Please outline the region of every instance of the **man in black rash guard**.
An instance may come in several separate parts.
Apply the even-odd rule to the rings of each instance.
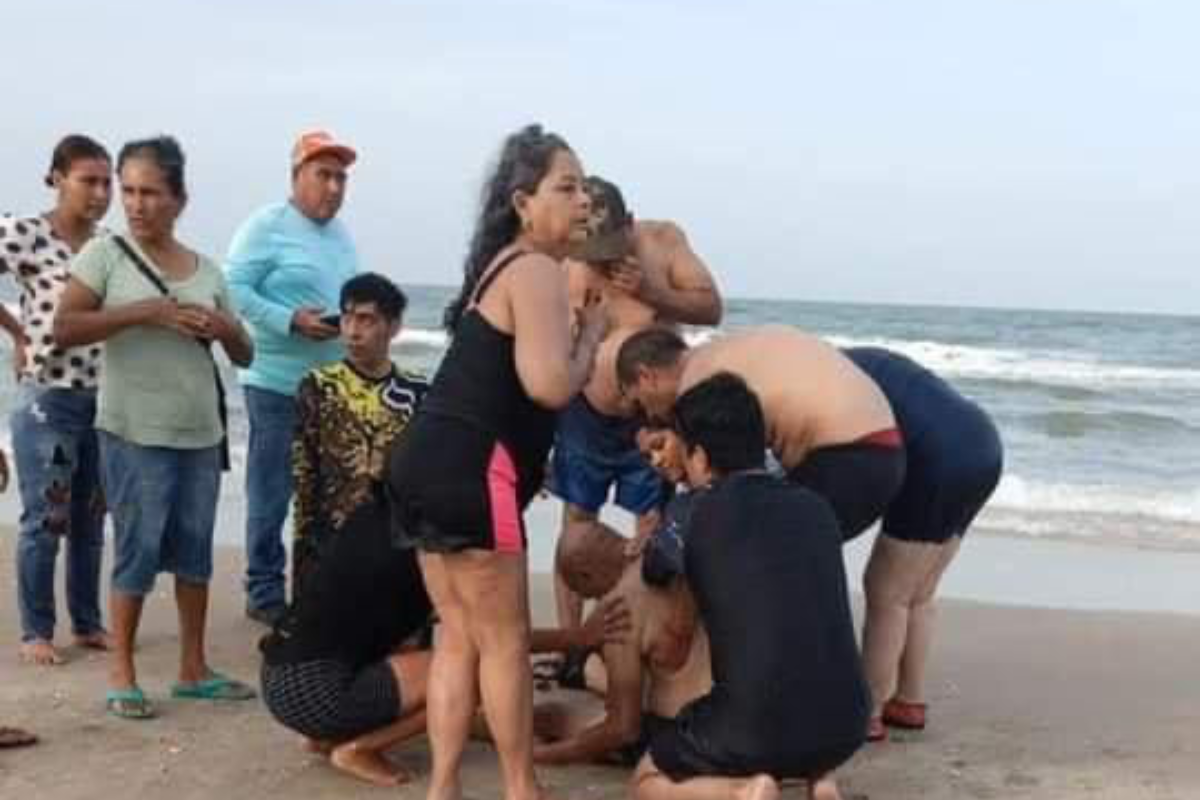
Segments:
[[[312,751],[328,754],[332,766],[378,785],[396,786],[410,777],[386,760],[384,752],[409,737],[425,732],[425,699],[431,652],[401,647],[428,629],[433,611],[413,550],[395,548],[389,526],[390,514],[379,490],[373,498],[354,510],[341,529],[345,535],[329,536],[300,596],[269,635],[259,643],[263,656],[261,682],[264,704],[279,723],[303,735]]]
[[[840,797],[831,773],[857,751],[864,741],[871,701],[857,651],[841,550],[842,540],[838,521],[828,503],[811,491],[768,474],[763,461],[764,422],[760,402],[741,379],[729,373],[719,373],[693,386],[679,398],[674,410],[676,426],[684,442],[687,478],[692,487],[709,487],[694,502],[684,554],[685,573],[699,617],[709,635],[714,690],[685,707],[673,724],[656,734],[632,781],[636,800],[776,800],[779,779],[807,780],[809,798],[832,800]]]

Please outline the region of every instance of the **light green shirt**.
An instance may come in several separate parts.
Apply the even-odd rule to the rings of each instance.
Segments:
[[[142,325],[128,328],[106,340],[100,384],[96,427],[138,445],[196,450],[217,445],[223,437],[211,357],[192,337],[158,326]],[[71,274],[100,297],[102,308],[113,308],[163,296],[109,236],[91,240],[72,262]],[[171,281],[158,272],[177,301],[230,311],[233,307],[221,269],[206,257],[200,255],[197,272],[183,281]],[[156,266],[141,253],[153,270]],[[136,248],[131,237],[124,240]]]

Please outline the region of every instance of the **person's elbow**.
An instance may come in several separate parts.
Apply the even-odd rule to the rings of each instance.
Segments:
[[[524,391],[534,403],[543,408],[553,411],[559,411],[567,406],[578,389],[571,385],[569,369],[565,365],[560,368],[541,368],[522,380]]]
[[[61,310],[55,315],[52,325],[52,334],[55,344],[61,348],[68,348],[87,343],[81,339],[75,320],[73,312]]]
[[[241,339],[238,343],[228,354],[232,363],[236,366],[243,369],[249,368],[254,360],[255,352],[253,343],[246,334],[242,334]]]
[[[707,326],[718,326],[723,318],[723,303],[716,290],[710,290],[706,295],[705,300],[696,310],[695,319],[692,324]]]
[[[247,369],[252,365],[254,358],[254,352],[252,346],[243,352],[235,353],[230,359],[232,364],[237,367],[243,369]]]

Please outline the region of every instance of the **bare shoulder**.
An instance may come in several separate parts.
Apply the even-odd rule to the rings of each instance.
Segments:
[[[542,253],[530,252],[520,254],[514,259],[509,270],[514,276],[527,279],[531,277],[536,280],[539,276],[543,276],[548,273],[561,273],[562,265],[557,261]]]
[[[541,298],[552,296],[557,292],[564,291],[567,283],[565,272],[561,263],[541,253],[526,253],[516,257],[512,262],[496,280],[497,284],[504,284],[510,287],[519,287],[519,291],[515,292],[516,297]]]
[[[682,228],[676,222],[665,220],[638,220],[636,224],[638,233],[658,242],[686,242],[686,236]]]

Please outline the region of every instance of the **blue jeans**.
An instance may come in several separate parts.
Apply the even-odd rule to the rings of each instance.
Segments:
[[[103,545],[104,500],[100,486],[95,424],[96,394],[93,390],[46,388],[21,385],[10,422],[22,508],[17,545],[17,581],[22,640],[52,640],[56,623],[55,570],[61,538],[66,540],[66,595],[74,634],[89,635],[103,630],[99,601],[99,584]]]
[[[213,541],[221,471],[219,446],[195,449],[142,446],[101,430],[99,436],[102,473],[114,529],[112,589],[125,595],[144,596],[152,591],[158,573],[167,572],[190,584],[207,585],[212,575]]]
[[[249,444],[246,469],[246,501],[247,505],[246,538],[247,570],[245,582],[248,608],[267,609],[283,605],[286,601],[285,581],[286,555],[282,533],[293,492],[292,469],[292,447],[296,424],[295,402],[292,397],[251,386],[245,386],[245,403],[249,424]]]

